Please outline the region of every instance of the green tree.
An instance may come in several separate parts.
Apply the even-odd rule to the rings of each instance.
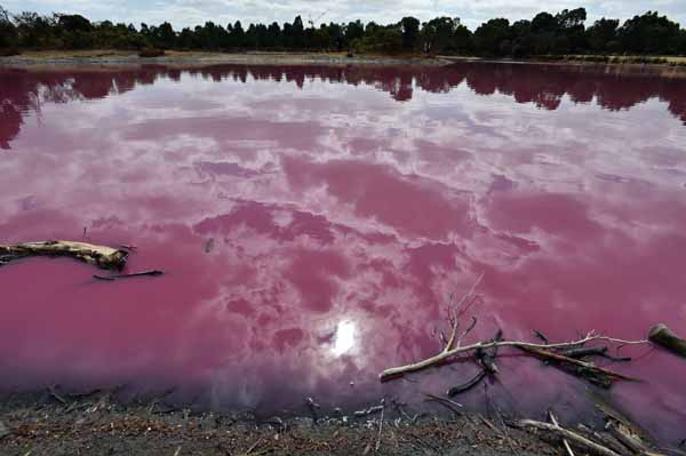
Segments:
[[[558,33],[555,40],[553,48],[553,52],[558,53],[574,53],[583,51],[587,47],[584,22],[587,20],[587,11],[583,8],[578,8],[571,10],[565,9],[555,16],[558,27]]]
[[[16,26],[19,42],[22,47],[35,48],[50,48],[59,47],[60,43],[56,38],[54,31],[54,20],[48,17],[42,16],[34,12],[23,12],[13,18]]]
[[[273,22],[267,29],[267,46],[273,48],[280,47],[282,46],[281,27],[277,22]]]
[[[291,43],[294,48],[303,48],[305,43],[304,42],[304,27],[302,19],[299,14],[294,20],[291,30]]]
[[[364,35],[365,31],[364,26],[360,20],[354,22],[350,22],[345,26],[344,31],[345,42],[348,47],[351,47],[357,41],[362,39]]]
[[[614,52],[619,49],[618,34],[619,20],[615,19],[611,19],[601,18],[585,31],[589,48],[591,51],[599,53]]]
[[[665,16],[661,16],[656,12],[649,11],[641,16],[636,16],[626,21],[618,31],[620,41],[624,50],[632,53],[659,54],[669,54],[677,52],[680,35],[680,28],[678,24],[670,20]]]
[[[454,33],[456,29],[456,22],[452,18],[446,17],[439,17],[423,24],[422,32],[424,51],[428,53],[437,53],[445,51],[451,47]]]
[[[419,31],[420,21],[413,17],[405,17],[400,21],[400,25],[402,36],[402,46],[404,50],[409,51],[413,50],[418,46]]]
[[[1,6],[0,7],[0,48],[11,48],[16,46],[17,35],[15,27],[10,18],[8,11]]]
[[[176,47],[177,36],[172,26],[169,22],[164,22],[157,28],[155,36],[155,46],[164,49],[170,49]]]
[[[229,36],[228,43],[230,47],[240,48],[246,45],[245,32],[240,21],[238,19],[230,29],[227,28],[227,32]]]
[[[461,23],[459,18],[455,18],[456,25],[453,33],[452,48],[453,51],[462,54],[468,54],[473,52],[473,34],[466,26]]]
[[[495,56],[508,55],[511,51],[512,46],[509,22],[506,18],[492,19],[480,25],[474,33],[475,48],[478,54],[484,55]]]

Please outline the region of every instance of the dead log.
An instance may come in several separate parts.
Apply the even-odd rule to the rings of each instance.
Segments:
[[[665,324],[661,323],[651,328],[648,338],[651,342],[675,354],[686,357],[686,340],[678,336],[673,332]]]
[[[128,256],[127,251],[106,246],[96,245],[82,242],[66,241],[41,241],[37,242],[30,242],[11,245],[0,245],[0,267],[12,261],[33,256],[62,257],[69,257],[92,265],[101,269],[121,271],[124,267]]]

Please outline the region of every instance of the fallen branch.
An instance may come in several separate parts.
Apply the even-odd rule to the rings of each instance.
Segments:
[[[0,267],[12,261],[33,256],[64,257],[70,257],[105,270],[122,270],[125,266],[128,255],[127,251],[106,246],[96,245],[82,242],[64,241],[42,241],[38,242],[30,242],[11,245],[0,245]]]
[[[521,420],[517,423],[524,428],[532,428],[552,432],[563,438],[597,454],[603,456],[621,456],[620,454],[585,437],[570,430],[564,428],[558,425],[531,420]]]
[[[449,350],[445,350],[433,356],[418,362],[387,369],[382,372],[379,376],[380,382],[388,381],[402,376],[409,373],[416,372],[432,367],[440,365],[453,357],[479,349],[484,349],[506,347],[510,347],[522,349],[527,349],[551,350],[577,347],[592,342],[597,342],[601,341],[611,343],[616,343],[622,345],[632,345],[645,344],[650,343],[646,340],[625,340],[599,335],[591,332],[585,338],[575,341],[550,344],[539,344],[520,341],[507,341],[509,340],[486,342],[479,342],[474,344],[453,348]]]

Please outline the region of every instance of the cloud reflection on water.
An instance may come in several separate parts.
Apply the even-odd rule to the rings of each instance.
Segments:
[[[104,71],[0,73],[2,85],[0,240],[80,237],[84,225],[93,241],[140,245],[131,268],[163,268],[169,272],[159,280],[93,284],[82,265],[31,261],[0,271],[8,304],[0,311],[0,368],[9,374],[0,384],[2,388],[58,383],[77,386],[121,382],[152,388],[179,386],[179,398],[197,397],[214,406],[296,407],[307,393],[350,404],[388,392],[412,398],[423,389],[443,390],[469,369],[459,367],[448,376],[422,375],[420,384],[377,385],[376,376],[382,368],[424,357],[437,349],[436,331],[444,322],[446,297],[467,288],[478,274],[485,272],[479,328],[474,337],[490,337],[498,325],[511,337],[528,337],[531,327],[563,339],[592,328],[631,338],[642,336],[649,325],[663,319],[685,333],[686,248],[684,82],[645,74],[619,75],[575,68],[464,64],[448,68],[219,67],[185,72],[162,68]],[[680,368],[657,352],[623,369],[636,376],[670,367],[675,375],[653,381],[649,388],[624,384],[617,389],[635,411],[649,403],[673,424],[661,426],[666,434],[684,422]],[[505,408],[537,408],[580,391],[562,375],[505,360],[503,366],[514,374],[493,392]],[[482,404],[479,394],[464,399],[470,405]],[[551,375],[568,386],[546,386]],[[41,287],[28,286],[41,276]]]

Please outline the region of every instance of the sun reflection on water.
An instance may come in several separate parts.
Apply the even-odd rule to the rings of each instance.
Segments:
[[[332,353],[336,356],[341,356],[351,351],[355,346],[357,331],[357,326],[355,322],[349,320],[339,321],[337,325],[332,348]]]

